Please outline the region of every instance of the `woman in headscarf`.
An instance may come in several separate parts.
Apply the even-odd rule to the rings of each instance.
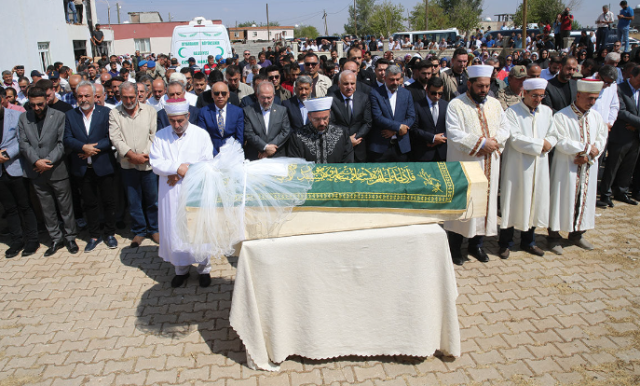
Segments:
[[[540,58],[535,62],[541,67],[539,68],[544,69],[548,68],[549,64],[549,53],[548,49],[544,48],[543,47],[540,51]]]

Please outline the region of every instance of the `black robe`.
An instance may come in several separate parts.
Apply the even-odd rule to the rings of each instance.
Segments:
[[[287,153],[288,157],[302,158],[308,161],[312,161],[318,163],[354,163],[354,153],[351,141],[345,129],[341,127],[329,124],[324,132],[320,133],[313,127],[310,122],[299,130],[291,134],[288,144]]]

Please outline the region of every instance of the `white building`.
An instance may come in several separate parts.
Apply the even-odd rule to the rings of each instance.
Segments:
[[[273,40],[282,40],[292,38],[294,37],[294,26],[272,26],[270,27],[240,27],[228,28],[229,32],[229,39],[232,41],[242,41],[251,42],[262,41],[269,42]]]
[[[4,36],[2,43],[2,55],[0,55],[0,70],[10,70],[16,65],[25,65],[25,75],[29,75],[32,70],[45,71],[47,67],[55,62],[61,62],[75,70],[75,58],[80,55],[87,56],[93,55],[90,25],[94,24],[97,19],[94,0],[85,0],[82,25],[66,24],[64,5],[63,0],[20,0],[16,1],[2,0],[2,7]],[[109,34],[105,31],[105,42]]]

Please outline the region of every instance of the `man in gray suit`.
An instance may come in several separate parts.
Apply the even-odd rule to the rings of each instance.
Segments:
[[[29,91],[29,102],[32,110],[21,115],[18,123],[19,141],[20,152],[24,159],[26,177],[30,179],[42,207],[46,228],[53,242],[51,247],[45,252],[44,256],[50,256],[54,254],[65,245],[70,253],[77,253],[79,249],[75,241],[77,233],[73,211],[70,183],[68,173],[64,162],[65,154],[63,140],[65,128],[65,113],[47,107],[45,90],[35,87]],[[64,236],[58,223],[58,214],[56,208],[56,203],[60,211],[60,216],[64,222],[65,234]]]
[[[246,143],[245,150],[245,157],[250,160],[254,160],[269,157],[276,157],[285,156],[285,145],[291,132],[290,124],[286,107],[273,104],[275,91],[272,82],[261,82],[256,90],[259,103],[244,108],[245,120],[244,126]]]
[[[37,224],[35,215],[30,205],[26,182],[23,178],[23,172],[18,141],[17,128],[21,113],[17,111],[8,109],[0,105],[0,202],[4,208],[11,241],[9,248],[5,253],[6,258],[12,258],[16,256],[22,251],[22,256],[25,257],[34,254],[39,248]]]

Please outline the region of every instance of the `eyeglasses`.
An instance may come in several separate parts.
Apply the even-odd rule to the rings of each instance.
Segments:
[[[38,103],[29,102],[32,107],[44,107],[46,104],[46,102]]]
[[[543,99],[547,96],[544,94],[534,94],[530,96],[533,98],[536,99]]]
[[[445,93],[443,92],[429,92],[430,95],[434,96],[438,95],[441,96]]]
[[[243,53],[243,55],[248,56],[251,54],[249,53]]]
[[[318,65],[318,62],[305,62],[304,65],[307,66],[314,67]]]
[[[228,93],[225,91],[215,91],[213,92],[214,96],[218,96],[222,95],[223,97],[227,96]]]
[[[273,76],[269,76],[268,79],[271,80],[275,80],[280,79],[280,75],[275,75]]]

